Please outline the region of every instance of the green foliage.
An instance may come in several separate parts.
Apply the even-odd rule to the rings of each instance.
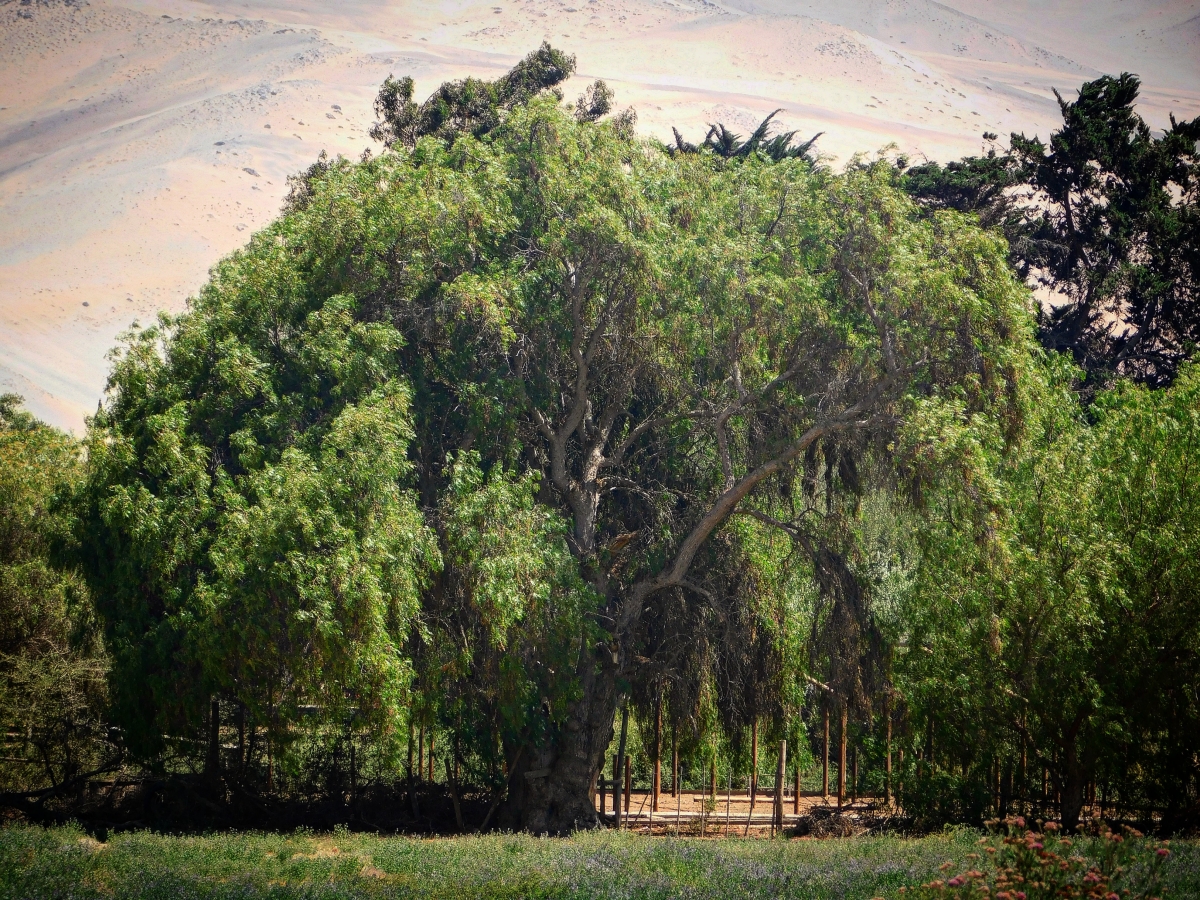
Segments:
[[[687,142],[677,129],[673,129],[675,144],[669,148],[672,153],[697,153],[703,150],[709,150],[716,156],[726,159],[743,159],[760,152],[765,158],[777,162],[787,159],[802,159],[810,163],[816,162],[810,153],[811,149],[823,132],[819,132],[806,141],[795,143],[796,131],[783,132],[771,137],[770,133],[772,120],[781,110],[777,109],[764,119],[749,138],[744,140],[721,123],[710,126],[704,140],[698,145]]]
[[[480,137],[498,126],[508,112],[528,103],[542,91],[553,89],[575,72],[575,58],[544,44],[493,83],[473,78],[444,83],[421,105],[413,101],[414,84],[411,77],[386,79],[376,99],[375,109],[378,120],[370,135],[390,147],[402,146],[413,147],[422,136],[436,136],[450,143],[461,133]],[[593,121],[608,112],[612,95],[603,82],[597,82],[581,100],[582,120]]]
[[[110,753],[104,721],[106,658],[98,639],[87,590],[75,572],[61,566],[56,553],[63,548],[69,525],[56,497],[79,479],[79,445],[71,436],[43,424],[21,409],[19,396],[4,395],[0,397],[0,722],[6,732],[0,769],[0,790],[28,791],[56,787],[101,764]]]
[[[76,500],[83,561],[112,652],[114,712],[130,746],[145,759],[161,752],[163,739],[191,738],[215,694],[238,705],[272,742],[286,741],[304,706],[318,706],[320,722],[343,723],[348,715],[377,734],[395,725],[411,670],[400,650],[416,613],[418,587],[436,563],[436,551],[407,488],[408,394],[396,365],[397,334],[385,324],[355,321],[356,299],[345,294],[314,300],[295,278],[294,230],[286,219],[219,266],[187,315],[133,335],[115,362],[108,402],[91,423],[86,478]]]
[[[1200,281],[1200,193],[1200,119],[1176,122],[1159,138],[1133,110],[1141,84],[1135,76],[1126,73],[1085,83],[1074,101],[1058,98],[1064,124],[1047,143],[1013,133],[1008,153],[969,158],[942,167],[935,163],[909,169],[902,180],[909,191],[928,206],[977,212],[986,225],[1001,225],[1010,242],[1013,264],[1023,276],[1050,289],[1053,300],[1041,315],[1041,339],[1048,348],[1069,352],[1101,387],[1120,374],[1156,386],[1168,384],[1195,349],[1200,333],[1197,292]]]
[[[478,452],[464,451],[450,463],[449,480],[435,516],[445,566],[436,587],[427,594],[422,616],[429,629],[417,655],[424,703],[452,735],[475,783],[491,781],[503,744],[495,740],[542,739],[541,730],[561,720],[577,688],[569,676],[582,643],[592,634],[589,619],[596,602],[567,546],[567,522],[535,499],[541,478],[533,471],[520,476],[497,465],[484,475]]]
[[[1092,840],[1064,837],[1053,822],[1047,823],[1043,832],[1027,827],[1024,819],[1018,816],[993,824],[992,835],[979,841],[980,853],[968,854],[968,863],[955,875],[956,864],[949,861],[941,866],[942,877],[921,885],[909,894],[924,900],[975,900],[994,897],[1000,900],[1107,900],[1113,897],[1127,897],[1131,900],[1156,900],[1164,894],[1162,872],[1171,852],[1164,843],[1156,847],[1135,830],[1127,828],[1124,834],[1115,834],[1106,827],[1100,828]]]
[[[1074,829],[1088,785],[1098,781],[1110,805],[1152,803],[1180,826],[1187,818],[1196,763],[1187,748],[1196,746],[1200,718],[1193,693],[1200,640],[1194,613],[1196,478],[1191,460],[1197,440],[1197,382],[1193,369],[1185,368],[1175,386],[1159,393],[1127,385],[1096,398],[1091,426],[1066,388],[1072,375],[1064,369],[1045,383],[1035,427],[1022,445],[1013,448],[989,439],[987,429],[946,430],[927,417],[922,443],[937,450],[940,489],[925,490],[920,573],[903,618],[901,679],[924,727],[914,735],[913,748],[922,754],[906,801],[914,813],[957,819],[982,810],[934,811],[950,787],[923,799],[941,773],[961,772],[962,779],[1025,802],[1041,803],[1041,770],[1049,770],[1053,792],[1061,794],[1064,823]]]

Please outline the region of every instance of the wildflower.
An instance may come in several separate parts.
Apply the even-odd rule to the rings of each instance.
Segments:
[[[955,876],[946,882],[947,886],[956,888],[961,886],[965,883],[961,876]]]
[[[1170,851],[1166,848],[1159,848],[1156,852],[1156,856],[1164,858],[1169,856]]]

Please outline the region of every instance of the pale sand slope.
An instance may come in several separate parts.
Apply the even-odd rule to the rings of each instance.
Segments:
[[[37,415],[78,432],[101,396],[107,372],[106,352],[134,319],[149,323],[160,309],[180,311],[205,278],[206,268],[277,214],[289,175],[309,164],[322,149],[357,157],[367,146],[373,95],[387,73],[412,74],[423,94],[445,79],[470,74],[493,77],[545,39],[578,56],[580,76],[567,89],[571,98],[592,78],[603,77],[617,88],[619,104],[636,106],[642,131],[669,140],[671,124],[695,141],[718,119],[746,134],[769,111],[781,106],[780,125],[806,136],[821,130],[820,150],[839,160],[895,142],[902,151],[944,160],[979,150],[981,131],[1047,133],[1059,120],[1050,87],[1067,92],[1103,72],[1135,71],[1146,81],[1142,113],[1156,125],[1200,111],[1200,0],[945,0],[816,0],[807,4],[782,0],[494,0],[490,3],[281,0],[206,3],[189,0],[0,0],[0,389],[22,392]]]

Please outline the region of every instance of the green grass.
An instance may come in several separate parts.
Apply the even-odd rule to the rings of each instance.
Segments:
[[[594,833],[561,840],[512,835],[426,840],[335,832],[327,835],[238,833],[179,837],[140,832],[115,835],[101,845],[76,828],[0,828],[0,898],[293,898],[411,897],[416,898],[698,898],[896,898],[900,886],[927,880],[943,860],[961,860],[973,850],[978,833],[962,830],[916,839],[889,837],[803,841],[650,839],[626,834]],[[1169,870],[1169,897],[1200,897],[1200,843],[1175,842]]]

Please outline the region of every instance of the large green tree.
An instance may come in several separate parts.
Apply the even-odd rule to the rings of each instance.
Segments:
[[[371,316],[390,322],[404,337],[401,366],[413,385],[416,463],[423,505],[434,509],[449,479],[446,451],[469,447],[489,466],[501,464],[542,474],[537,498],[568,522],[567,545],[594,601],[571,646],[566,702],[532,710],[544,726],[502,735],[507,760],[516,761],[509,794],[513,825],[555,831],[595,816],[587,793],[602,764],[619,695],[645,674],[663,676],[651,655],[651,633],[706,607],[719,619],[753,564],[746,529],[787,528],[798,506],[776,507],[802,476],[804,454],[820,442],[885,440],[916,395],[958,389],[981,415],[1009,405],[1025,364],[1031,324],[1028,296],[1005,267],[1002,245],[950,213],[930,221],[896,188],[887,166],[862,166],[836,177],[795,158],[778,164],[753,158],[731,168],[703,155],[671,157],[609,126],[577,122],[546,101],[515,110],[483,139],[462,135],[451,147],[436,141],[330,172],[292,221],[307,234],[301,280],[318,294],[356,293]]]
[[[1033,324],[1029,295],[1006,267],[1003,244],[951,211],[928,217],[896,186],[890,165],[858,163],[837,176],[803,159],[748,155],[731,164],[708,153],[671,155],[632,136],[627,125],[567,114],[552,97],[506,108],[490,127],[441,130],[355,164],[337,160],[311,172],[284,216],[220,266],[186,315],[134,338],[115,368],[109,400],[92,425],[80,528],[90,536],[87,567],[113,650],[117,709],[143,747],[200,725],[207,696],[226,695],[284,739],[290,711],[309,703],[335,719],[349,708],[384,727],[396,713],[411,660],[459,746],[506,763],[509,825],[555,832],[595,821],[589,790],[602,766],[622,695],[652,696],[695,675],[693,647],[709,647],[746,697],[759,676],[778,676],[777,642],[745,656],[779,605],[768,601],[741,613],[746,597],[772,593],[788,582],[770,541],[794,541],[843,637],[869,627],[866,599],[848,590],[844,525],[831,495],[868,452],[881,473],[893,466],[898,429],[924,398],[954,396],[960,413],[1020,427]],[[849,693],[861,674],[847,669],[839,689]]]

